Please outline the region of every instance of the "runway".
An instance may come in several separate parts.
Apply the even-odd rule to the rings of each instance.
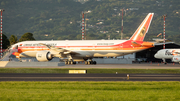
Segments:
[[[180,69],[180,65],[178,64],[174,64],[170,63],[165,65],[166,64],[160,63],[139,63],[141,64],[137,63],[132,63],[134,64],[105,64],[89,65],[82,64],[72,65],[67,65],[59,67],[60,68],[82,68],[84,69],[91,68],[98,69],[96,68],[101,69]]]
[[[129,78],[127,75],[128,74],[59,74],[41,73],[0,73],[0,81],[180,81],[180,74],[129,74]],[[156,63],[144,63],[140,64],[106,64],[88,65],[81,64],[73,65],[69,65],[53,67],[50,66],[46,67],[28,67],[30,66],[24,67],[3,67],[6,68],[60,68],[79,69],[180,69],[180,65],[178,64],[167,64],[167,65]]]
[[[57,66],[46,66],[36,67],[27,65],[27,66],[20,67],[16,66],[12,67],[0,67],[1,68],[63,68],[78,69],[76,68],[81,69],[86,69],[90,68],[91,70],[91,68],[96,69],[180,69],[180,65],[178,64],[174,64],[170,63],[166,65],[165,65],[162,63],[139,63],[141,64],[137,63],[132,63],[134,64],[103,64],[91,65],[79,64],[73,65]]]
[[[180,81],[180,74],[58,74],[40,73],[0,73],[0,81]]]

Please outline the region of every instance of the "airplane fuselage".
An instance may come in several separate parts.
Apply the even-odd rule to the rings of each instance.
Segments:
[[[180,55],[176,53],[179,52],[180,52],[180,49],[162,49],[158,51],[154,56],[156,58],[161,59],[165,58],[163,59],[171,59],[175,56]]]
[[[35,57],[37,52],[40,51],[45,50],[49,50],[48,48],[39,44],[40,43],[45,43],[43,44],[54,46],[58,48],[62,48],[68,50],[79,53],[79,52],[83,52],[83,51],[90,54],[93,57],[113,57],[120,56],[133,53],[136,52],[149,48],[150,47],[143,47],[145,46],[139,47],[134,46],[130,43],[132,43],[132,40],[65,40],[63,41],[26,41],[15,44],[15,45],[13,46],[18,45],[18,52],[24,54],[21,54],[21,57]],[[138,43],[141,44],[144,42],[142,41]],[[152,46],[153,48],[153,45]]]
[[[180,62],[180,49],[162,49],[158,51],[154,56],[154,57],[158,59],[162,59],[165,64],[166,64],[166,59],[171,59],[173,63],[174,62]]]

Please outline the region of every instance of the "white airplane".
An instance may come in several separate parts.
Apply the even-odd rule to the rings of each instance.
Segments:
[[[61,59],[65,61],[65,64],[75,64],[77,60],[78,61],[85,61],[85,64],[97,64],[95,63],[97,62],[92,60],[93,57],[114,57],[121,56],[137,52],[143,50],[153,47],[154,47],[154,43],[149,42],[145,42],[143,41],[145,36],[149,29],[154,13],[149,13],[146,17],[132,36],[129,40],[59,40],[53,41],[55,40],[49,41],[25,41],[14,44],[11,49],[17,49],[17,52],[14,52],[13,55],[20,59],[23,57],[35,57],[39,61],[49,61],[55,57],[59,57]]]
[[[180,64],[180,49],[162,49],[158,51],[154,56],[154,57],[158,59],[162,59],[165,64],[166,64],[166,59],[171,59],[173,63],[174,62],[179,62]]]

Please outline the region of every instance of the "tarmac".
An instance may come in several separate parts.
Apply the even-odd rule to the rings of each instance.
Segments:
[[[26,62],[12,61],[0,61],[0,67],[14,67],[12,68],[23,67],[21,68],[26,67],[51,67],[49,66],[54,67],[63,66],[66,64],[63,62]]]
[[[59,67],[60,68],[92,68],[96,69],[98,68],[111,69],[115,68],[113,69],[180,69],[180,65],[178,64],[166,64],[166,65],[162,63],[142,63],[140,64],[135,63],[131,64],[105,64],[89,65],[80,64],[76,65],[67,65]]]
[[[114,69],[112,68],[119,69],[180,69],[180,65],[176,63],[177,64],[173,63],[169,63],[165,65],[166,64],[160,63],[141,63],[125,64],[104,64],[88,65],[83,64],[69,65],[64,65],[64,63],[54,62],[43,62],[45,63],[39,62],[23,62],[25,63],[19,62],[11,62],[11,65],[9,65],[1,66],[3,64],[0,64],[0,69],[1,68],[79,68],[86,69],[91,68],[98,69],[102,68],[107,69]],[[18,64],[24,64],[22,65],[16,65]],[[32,65],[33,63],[35,65]],[[30,63],[31,65],[29,65]],[[62,65],[59,65],[60,64]]]
[[[0,81],[180,81],[180,74],[54,74],[34,73],[36,74],[30,73],[0,73]],[[73,65],[49,66],[49,64],[45,66],[38,66],[36,67],[28,65],[19,67],[18,66],[4,67],[0,67],[3,68],[60,68],[79,69],[180,69],[180,65],[178,64],[171,63],[164,65],[166,64],[160,63],[134,63],[132,64],[101,64],[91,65],[79,64]]]

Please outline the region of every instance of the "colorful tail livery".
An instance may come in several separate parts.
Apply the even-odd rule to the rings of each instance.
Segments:
[[[16,43],[16,44],[12,46],[12,50],[15,47],[18,51],[13,53],[15,56],[21,60],[22,57],[34,57],[39,61],[49,61],[55,57],[59,57],[60,59],[65,61],[65,64],[75,64],[77,60],[78,61],[84,61],[86,65],[87,64],[96,64],[96,61],[91,60],[95,57],[114,57],[121,56],[137,52],[143,50],[153,47],[153,43],[148,42],[144,42],[143,40],[145,36],[148,31],[150,24],[154,14],[150,12],[147,16],[132,36],[129,40],[56,40],[36,41],[27,41]]]
[[[148,31],[153,17],[154,13],[149,13],[141,24],[138,28],[130,39],[130,40],[137,41],[143,41],[145,36]]]

